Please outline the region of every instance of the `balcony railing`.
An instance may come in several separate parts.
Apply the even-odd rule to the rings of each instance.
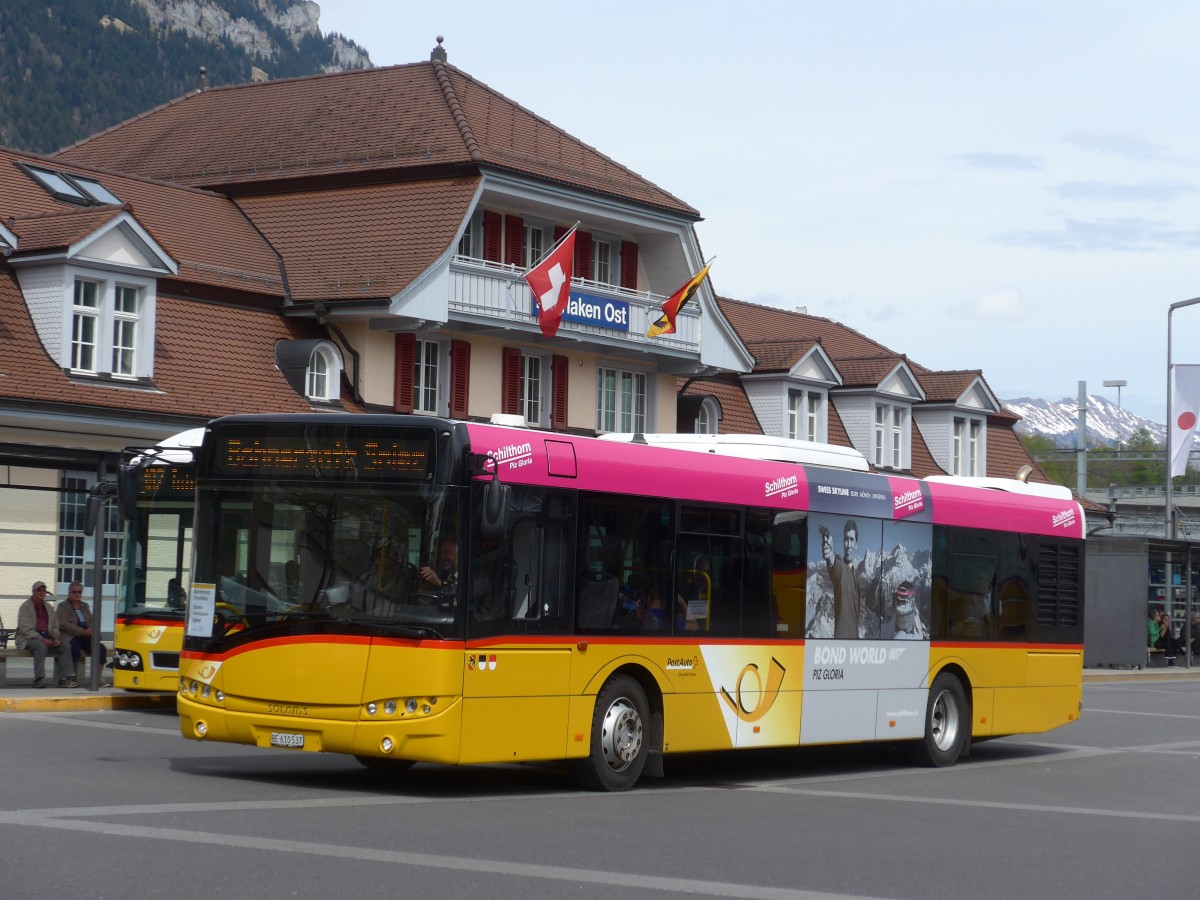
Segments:
[[[695,301],[684,307],[676,321],[676,333],[650,339],[645,336],[651,324],[659,317],[664,296],[633,290],[573,277],[571,284],[572,295],[595,301],[585,323],[564,318],[559,333],[596,338],[615,345],[644,346],[651,352],[655,349],[700,354],[700,316]],[[525,322],[536,325],[530,288],[520,277],[525,270],[512,266],[469,257],[455,256],[450,267],[452,285],[449,306],[451,314]]]

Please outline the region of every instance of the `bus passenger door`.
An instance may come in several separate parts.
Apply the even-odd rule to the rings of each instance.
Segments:
[[[471,609],[464,663],[461,763],[561,759],[565,754],[571,654],[569,642],[547,640],[548,635],[561,634],[564,614],[560,589],[564,559],[562,519],[553,515],[555,503],[543,500],[537,489],[515,488],[512,514],[506,538],[495,547],[473,535],[475,552],[468,577]]]

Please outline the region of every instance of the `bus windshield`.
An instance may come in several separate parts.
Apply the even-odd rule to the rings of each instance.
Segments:
[[[273,480],[202,486],[197,496],[202,530],[197,535],[196,585],[215,586],[215,621],[212,635],[201,635],[189,624],[185,647],[199,649],[213,646],[212,642],[265,636],[262,629],[320,626],[434,639],[459,635],[459,496],[463,489],[425,484],[382,485],[345,482],[296,482]]]
[[[159,620],[178,618],[181,622],[188,588],[187,579],[190,562],[196,479],[194,465],[190,461],[177,463],[157,462],[142,468],[136,474],[136,514],[126,527],[126,538],[120,594],[120,614],[127,617],[153,614]]]

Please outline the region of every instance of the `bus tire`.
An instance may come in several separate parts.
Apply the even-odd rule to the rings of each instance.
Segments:
[[[648,756],[647,727],[649,720],[648,704],[644,690],[636,680],[628,676],[618,675],[607,681],[597,696],[592,720],[589,757],[578,763],[576,772],[581,784],[588,789],[603,791],[623,791],[632,788],[640,778]]]
[[[928,695],[924,737],[917,741],[906,742],[906,749],[909,760],[914,764],[926,767],[942,767],[955,765],[970,738],[971,713],[962,682],[954,675],[943,671],[935,678]]]
[[[398,774],[407,770],[416,764],[414,760],[359,755],[355,755],[355,759],[363,766],[373,771],[388,774]]]

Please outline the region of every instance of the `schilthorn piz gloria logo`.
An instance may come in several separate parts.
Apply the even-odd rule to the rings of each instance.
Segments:
[[[798,484],[798,477],[795,475],[783,476],[765,483],[765,497],[769,498],[774,497],[783,498],[792,496],[798,493],[799,489]]]
[[[530,443],[506,445],[497,449],[493,455],[498,463],[506,463],[511,470],[532,464],[532,447]]]
[[[1052,527],[1068,529],[1074,527],[1076,523],[1076,514],[1074,509],[1066,509],[1055,514],[1052,518]]]

